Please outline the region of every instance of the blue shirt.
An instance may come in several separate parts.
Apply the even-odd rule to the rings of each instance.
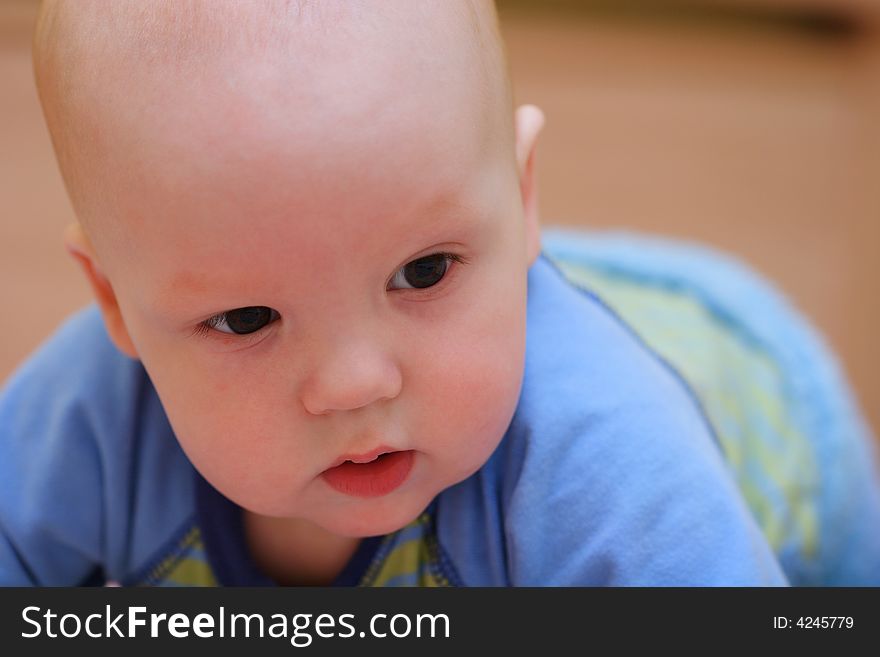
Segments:
[[[383,585],[785,585],[786,576],[738,489],[705,416],[686,384],[596,297],[571,285],[544,255],[529,270],[526,363],[521,397],[508,431],[488,462],[470,478],[440,493],[416,521],[389,536],[365,541],[337,583]],[[118,352],[109,340],[97,309],[93,305],[74,315],[12,376],[0,395],[0,585],[74,585],[112,580],[125,584],[269,584],[252,562],[243,539],[239,510],[200,478],[180,448],[143,366]]]

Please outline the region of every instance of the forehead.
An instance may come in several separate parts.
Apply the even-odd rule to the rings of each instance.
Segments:
[[[513,167],[512,146],[500,128],[499,104],[487,102],[485,67],[475,63],[473,48],[444,32],[428,47],[423,30],[388,31],[364,29],[343,38],[315,39],[301,48],[235,49],[200,57],[197,52],[159,67],[148,61],[129,62],[119,74],[117,87],[104,91],[94,109],[101,126],[100,177],[113,206],[105,209],[116,231],[126,233],[124,243],[142,250],[172,243],[186,247],[199,242],[203,254],[224,235],[241,241],[243,235],[300,226],[300,242],[313,243],[337,230],[351,236],[405,231],[407,221],[446,206],[473,204],[476,190],[498,176],[498,167]],[[309,226],[323,227],[310,237]]]
[[[164,109],[130,126],[114,125],[120,157],[130,157],[124,180],[109,172],[105,180],[116,189],[117,219],[131,246],[119,266],[150,270],[143,297],[166,301],[165,307],[178,307],[184,291],[194,294],[234,290],[240,295],[228,303],[248,305],[272,293],[289,293],[295,276],[299,292],[352,281],[352,275],[385,268],[441,241],[473,240],[483,235],[513,175],[512,160],[489,138],[486,117],[463,89],[441,92],[412,85],[417,94],[395,94],[381,78],[368,92],[352,95],[332,90],[332,76],[305,101],[300,93],[276,92],[252,78],[238,84],[200,87],[194,98],[211,99],[210,103],[177,96],[179,86],[163,94]]]
[[[165,93],[163,109],[126,124],[121,116],[109,120],[104,133],[115,143],[108,147],[123,166],[105,171],[104,184],[116,187],[117,220],[136,233],[137,242],[149,242],[151,235],[228,232],[260,226],[277,229],[295,219],[301,225],[320,224],[324,229],[343,228],[348,232],[393,230],[396,218],[469,202],[493,170],[506,163],[498,148],[493,148],[488,122],[472,99],[459,95],[415,88],[413,94],[397,95],[381,81],[370,94],[326,93],[320,101],[306,102],[284,93],[274,94],[252,80],[230,88],[203,89],[186,98]]]

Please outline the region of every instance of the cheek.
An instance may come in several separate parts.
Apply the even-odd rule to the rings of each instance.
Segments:
[[[234,498],[236,489],[258,491],[275,485],[272,464],[289,463],[297,457],[293,454],[279,452],[283,446],[292,447],[291,443],[274,438],[290,434],[289,418],[280,418],[276,409],[278,390],[267,390],[269,377],[254,381],[251,373],[237,372],[228,363],[222,368],[207,368],[197,359],[189,358],[181,351],[155,349],[142,354],[143,361],[149,372],[181,447],[201,474],[225,494]]]
[[[421,357],[423,365],[417,379],[419,388],[412,392],[428,400],[426,430],[431,432],[443,448],[453,449],[463,468],[468,467],[472,470],[480,466],[495,448],[507,428],[517,403],[523,374],[525,346],[525,287],[513,284],[506,289],[487,290],[481,299],[469,302],[470,310],[465,310],[451,318],[441,335],[437,336],[432,349]]]

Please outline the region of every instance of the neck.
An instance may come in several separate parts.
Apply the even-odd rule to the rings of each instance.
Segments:
[[[289,586],[329,585],[337,578],[356,551],[361,539],[336,535],[311,522],[299,519],[279,518],[259,515],[245,510],[243,519],[246,541],[255,562],[262,571],[280,585]]]

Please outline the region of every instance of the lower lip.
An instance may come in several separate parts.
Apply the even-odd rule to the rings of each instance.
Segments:
[[[369,463],[359,463],[347,462],[324,471],[321,476],[330,487],[339,492],[351,496],[364,498],[379,497],[390,493],[403,484],[412,469],[414,458],[414,451],[399,451],[386,454]]]

